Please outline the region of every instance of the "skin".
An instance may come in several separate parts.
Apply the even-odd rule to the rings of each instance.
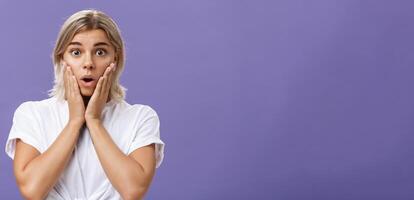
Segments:
[[[113,74],[116,69],[114,64],[116,60],[114,47],[110,43],[104,31],[97,29],[77,33],[64,53],[62,62],[64,69],[65,95],[69,109],[69,119],[65,127],[47,150],[42,154],[33,147],[17,139],[14,163],[14,172],[20,191],[25,199],[44,199],[55,184],[69,161],[80,134],[80,129],[85,125],[89,130],[97,155],[106,175],[114,187],[124,199],[139,199],[143,198],[149,187],[155,172],[156,161],[154,156],[155,148],[154,144],[139,148],[127,156],[120,150],[104,127],[101,118],[102,110],[109,99],[109,92],[113,79]],[[92,75],[97,81],[93,83],[93,87],[86,87],[80,84],[83,75]]]

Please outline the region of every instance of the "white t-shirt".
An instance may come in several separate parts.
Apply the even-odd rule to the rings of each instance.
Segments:
[[[122,198],[112,185],[104,172],[96,153],[88,130],[87,128],[82,128],[78,141],[73,154],[69,162],[60,177],[57,183],[48,195],[46,199],[62,200],[77,199],[100,200],[117,200]],[[131,153],[138,148],[155,143],[155,149],[156,167],[158,168],[162,162],[164,155],[164,148],[165,144],[161,141],[159,132],[160,124],[157,113],[150,106],[138,104],[131,105],[124,101],[119,102],[111,101],[104,106],[102,113],[103,124],[117,146],[127,155]],[[52,144],[68,122],[69,113],[68,108],[67,101],[61,101],[53,97],[40,101],[31,101],[22,103],[16,110],[14,114],[12,127],[6,144],[5,151],[12,159],[14,159],[16,139],[18,138],[37,149],[41,153],[45,152],[48,148]]]

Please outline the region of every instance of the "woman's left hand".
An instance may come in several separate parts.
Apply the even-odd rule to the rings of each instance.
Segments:
[[[90,99],[87,106],[85,113],[85,117],[86,123],[94,121],[96,121],[100,122],[101,118],[101,114],[103,109],[105,105],[109,99],[109,92],[111,87],[113,76],[113,74],[115,70],[115,64],[111,62],[111,65],[107,67],[105,71],[103,76],[99,78],[98,82],[93,94]]]

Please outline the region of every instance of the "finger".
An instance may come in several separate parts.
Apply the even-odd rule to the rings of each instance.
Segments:
[[[111,72],[111,67],[109,67],[111,66],[107,67],[104,73],[103,77],[103,81],[102,86],[100,92],[101,90],[101,94],[105,92],[107,89],[107,84],[109,75]]]
[[[104,73],[103,77],[108,77],[110,72],[111,72],[111,68],[112,64],[106,68]]]
[[[98,97],[101,93],[101,90],[104,77],[100,77],[99,79],[93,95],[95,95],[95,92]]]
[[[66,65],[63,64],[63,73],[64,71],[63,76],[64,85],[65,93],[65,99],[69,98],[68,97],[68,79],[67,81],[68,74],[68,70],[66,66]]]
[[[105,92],[107,92],[109,90],[113,73],[114,69],[114,63],[110,63],[112,64],[107,68],[109,68],[108,70],[105,86]]]
[[[67,70],[66,66],[63,65],[62,68],[63,66],[63,76],[64,86],[66,90],[67,84]]]
[[[108,96],[110,92],[112,83],[113,81],[113,79],[115,71],[115,65],[113,62],[110,67],[111,69],[106,83],[105,96]]]
[[[102,80],[102,84],[100,90],[100,94],[103,95],[105,94],[105,92],[107,89],[106,84],[107,86],[108,77],[103,77]]]
[[[109,89],[111,85],[113,80],[112,80],[114,76],[115,70],[116,68],[114,63],[111,64],[111,70],[108,78],[108,82],[107,86],[108,88]]]
[[[65,90],[67,94],[67,98],[70,98],[71,96],[71,86],[70,71],[70,67],[67,66],[66,68],[65,75]]]
[[[76,95],[80,95],[79,87],[75,76],[72,76],[73,87],[73,91],[74,93],[72,94]]]
[[[76,82],[75,76],[74,76],[72,71],[70,67],[68,67],[68,76],[69,74],[68,78],[69,82],[68,86],[69,84],[69,89],[71,97],[74,97],[75,96],[74,85],[74,78]]]
[[[62,65],[62,69],[63,73],[62,72],[64,80],[65,81],[66,80],[65,77],[66,79],[67,71],[67,67],[68,67],[66,63],[67,62],[62,62],[61,65]]]

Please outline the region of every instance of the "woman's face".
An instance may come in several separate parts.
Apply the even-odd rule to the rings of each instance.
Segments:
[[[84,96],[92,96],[98,80],[104,73],[105,69],[113,62],[115,62],[115,50],[104,31],[100,29],[95,29],[93,30],[83,31],[76,34],[65,50],[63,57],[63,61],[69,66],[70,66],[75,76],[79,86],[81,94]]]

